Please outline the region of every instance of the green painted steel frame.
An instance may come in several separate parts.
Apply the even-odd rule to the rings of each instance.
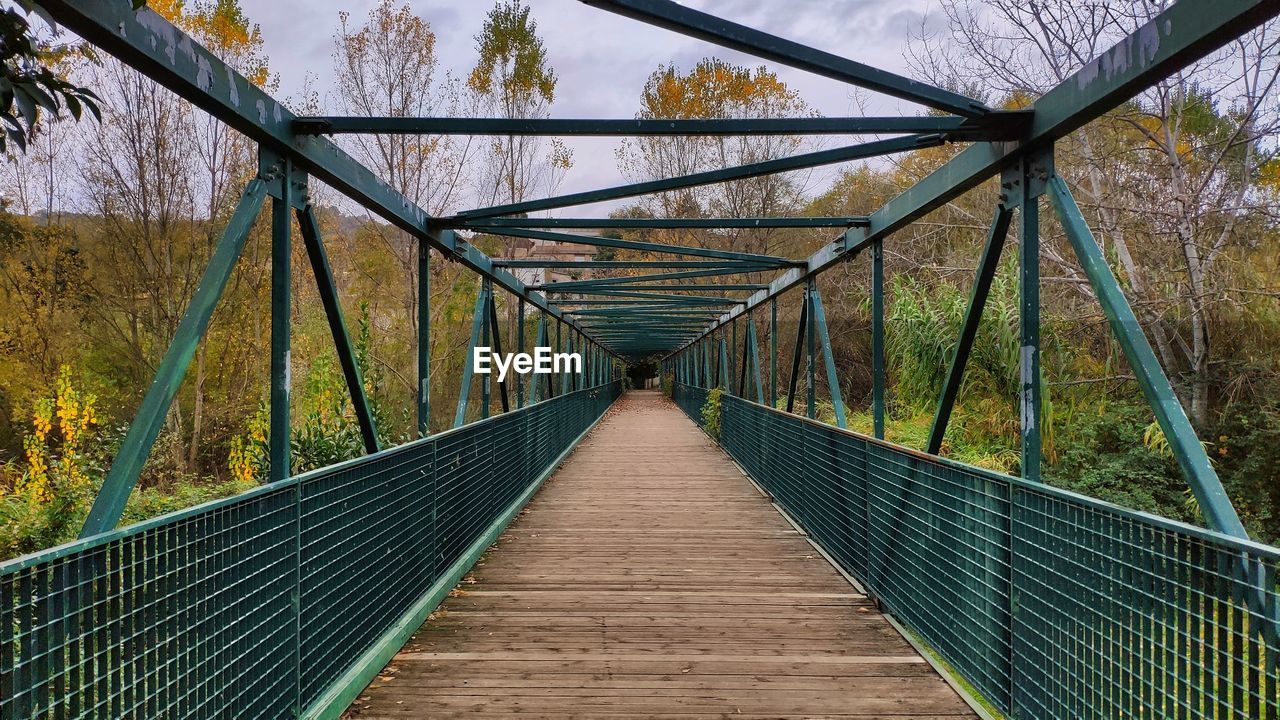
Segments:
[[[948,372],[939,401],[926,445],[926,452],[937,455],[940,451],[951,414],[963,380],[964,373],[993,279],[996,274],[1012,217],[1012,211],[1001,204],[996,209],[989,234],[979,261],[961,329],[951,358]]]
[[[250,230],[267,195],[266,181],[256,178],[247,185],[239,202],[212,254],[208,265],[150,385],[134,417],[83,526],[80,537],[87,537],[113,529],[123,512],[130,495],[216,307],[243,249]]]
[[[366,452],[373,453],[381,450],[373,414],[364,387],[361,372],[341,308],[337,288],[321,235],[319,224],[313,207],[309,204],[296,212],[306,250],[329,326]]]
[[[293,132],[305,135],[361,133],[368,134],[492,135],[521,136],[683,136],[872,134],[941,133],[956,139],[1000,139],[1009,135],[1031,118],[1027,112],[989,112],[980,118],[938,116],[747,118],[692,119],[587,119],[327,116],[299,117],[293,121]]]
[[[1020,207],[1019,287],[1020,291],[1022,472],[1030,481],[1039,477],[1040,433],[1038,198],[1047,188],[1072,245],[1212,528],[1244,539],[1246,534],[1065,183],[1052,174],[1052,143],[1158,80],[1280,13],[1280,4],[1269,0],[1179,1],[1036,101],[1028,112],[998,113],[955,93],[915,82],[661,0],[583,0],[590,4],[702,39],[953,113],[953,117],[917,119],[946,129],[685,176],[468,211],[450,218],[431,218],[318,133],[326,130],[313,119],[299,118],[149,9],[132,12],[124,2],[36,0],[54,19],[247,136],[262,148],[261,175],[246,188],[88,516],[79,548],[130,534],[112,531],[266,195],[272,197],[271,475],[300,528],[303,482],[288,477],[291,211],[296,209],[357,414],[362,414],[359,378],[314,218],[306,202],[306,178],[313,174],[419,241],[419,434],[429,433],[429,245],[483,278],[472,330],[473,348],[481,333],[499,343],[494,284],[539,310],[539,337],[549,341],[548,316],[556,320],[556,349],[580,347],[588,359],[587,374],[563,373],[558,401],[578,397],[570,389],[601,381],[604,352],[624,347],[631,358],[668,352],[685,387],[731,387],[731,356],[724,333],[743,313],[749,318],[739,392],[744,391],[748,348],[757,351],[752,309],[770,301],[771,399],[776,404],[776,299],[786,290],[804,288],[786,409],[794,407],[801,353],[807,354],[808,416],[815,415],[815,359],[820,342],[840,425],[844,412],[815,275],[869,247],[872,251],[872,344],[875,436],[884,436],[883,242],[892,233],[1001,171],[1015,183],[1002,199],[1004,210]],[[497,216],[584,204],[749,177],[983,137],[867,218],[769,219],[647,220],[536,219]],[[603,299],[549,301],[473,246],[459,239],[452,226],[488,233],[738,262],[735,272],[782,271],[771,283],[713,286],[760,290],[745,300],[640,292],[644,284],[596,282],[576,288]],[[805,260],[544,232],[535,227],[847,227],[842,235]],[[1245,598],[1249,618],[1235,611],[1230,632],[1264,638],[1268,673],[1277,667],[1275,566],[1243,539],[1238,551],[1218,557],[1217,603],[1226,592]],[[769,122],[714,121],[661,128],[663,122],[572,120],[532,123],[524,130],[645,134],[770,132]],[[979,292],[988,264],[999,261],[994,241],[997,214],[928,443],[936,453],[962,376],[966,340],[981,311]],[[1029,540],[1033,563],[1008,548],[983,562],[1000,569],[1007,587],[1035,586],[1046,595],[1062,591],[1045,570],[1062,558]],[[1064,497],[1025,480],[1011,480],[1008,504],[1017,492],[1041,504],[1010,509],[1004,522],[1010,537],[1038,520],[1076,534],[1093,519],[1055,517],[1047,508]],[[1014,704],[1043,708],[1053,704],[1015,620],[1004,662],[1029,676],[1024,688],[1008,690]],[[911,486],[939,480],[930,468],[949,465],[937,457],[906,453],[897,472]],[[790,132],[909,119],[777,119],[773,130]],[[1219,702],[1239,706],[1242,668],[1224,676],[1216,659]],[[384,658],[377,655],[348,667],[343,693],[354,692]],[[0,566],[0,578],[63,557],[57,550]],[[303,686],[303,652],[295,642],[279,676]],[[422,129],[433,119],[363,119],[387,131]],[[561,308],[576,305],[606,305],[621,312],[585,321]],[[675,309],[729,308],[710,323],[680,318]],[[1217,536],[1140,518],[1147,525],[1220,544]],[[459,132],[484,132],[486,121],[437,120]],[[301,636],[302,610],[296,593],[286,599],[296,636]],[[360,421],[365,447],[377,449],[371,416]],[[380,646],[385,654],[411,626],[402,623]],[[300,559],[304,542],[299,533],[282,547]],[[509,120],[489,119],[495,131],[520,132]],[[339,694],[324,712],[336,714],[349,698]],[[524,416],[523,411],[485,420],[480,427]],[[1114,587],[1132,587],[1132,576],[1107,578]],[[469,364],[456,421],[465,413]],[[357,130],[362,119],[325,119]],[[653,288],[675,292],[700,285],[663,285]],[[0,629],[23,627],[4,614]],[[1175,665],[1177,654],[1168,648],[1164,666]],[[1167,583],[1153,563],[1146,574]],[[758,362],[754,363],[757,399],[761,394]],[[45,701],[19,688],[37,708]],[[122,553],[115,561],[131,564],[137,557]],[[299,692],[290,711],[304,712]],[[1224,637],[1225,619],[1218,617],[1218,640]],[[274,489],[242,495],[267,498]],[[897,600],[898,611],[920,613]],[[42,640],[57,648],[57,632]],[[1247,666],[1257,669],[1257,646]],[[301,564],[289,577],[301,583]],[[1135,547],[1155,536],[1129,539]],[[1056,610],[1043,604],[1038,619]],[[537,408],[537,376],[531,390]]]

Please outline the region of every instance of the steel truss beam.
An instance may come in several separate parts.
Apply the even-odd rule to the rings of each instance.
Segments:
[[[502,227],[554,229],[748,229],[849,227],[868,224],[867,216],[850,216],[846,217],[766,217],[744,218],[561,218],[497,217],[462,223],[455,226],[487,233],[489,228]]]
[[[484,229],[487,234],[593,246],[635,250],[643,252],[713,258],[721,260],[737,261],[772,267],[786,267],[796,265],[798,262],[776,256],[701,248],[640,241],[625,240],[598,236],[581,236],[572,234],[517,228],[495,228]]]
[[[496,285],[559,319],[561,311],[537,293],[528,291],[519,279],[494,265],[489,257],[476,248],[458,241],[452,231],[435,228],[428,214],[326,138],[296,134],[292,128],[296,117],[283,105],[159,15],[145,7],[134,12],[131,3],[96,0],[34,0],[53,19],[106,52],[118,58],[260,145],[290,158],[297,168],[328,184],[402,230],[436,248],[447,257],[492,280]]]
[[[373,413],[365,392],[361,371],[342,311],[336,286],[313,207],[309,205],[296,212],[307,253],[336,349],[366,452],[373,453],[380,449]]]
[[[118,522],[200,342],[243,249],[249,233],[267,195],[267,183],[259,178],[248,183],[212,254],[195,292],[174,333],[173,338],[132,421],[90,510],[80,534],[81,539],[112,530]]]
[[[739,166],[589,191],[465,211],[455,216],[441,219],[445,223],[465,222],[483,218],[517,214],[606,201],[743,179],[938,146],[945,142],[944,136],[937,134],[925,135],[913,135],[802,154]]]
[[[463,375],[460,385],[460,391],[453,424],[454,428],[461,427],[465,422],[465,417],[473,375],[473,363],[469,361],[474,348],[479,346],[487,317],[488,295],[489,289],[483,282],[477,294],[472,317],[472,324],[467,351],[467,357],[463,363]]]
[[[959,337],[952,353],[948,372],[938,404],[926,446],[926,452],[936,455],[940,452],[952,411],[962,383],[964,374],[993,280],[995,276],[1012,218],[1012,211],[1002,205],[997,207],[975,276]]]
[[[887,117],[823,117],[688,119],[566,119],[502,118],[324,116],[295,118],[291,129],[299,135],[341,134],[359,133],[368,134],[549,136],[722,136],[745,135],[845,135],[923,133],[943,133],[954,139],[1001,139],[1029,119],[1029,113],[1011,112],[989,112],[977,120],[953,116]]]
[[[829,394],[833,406],[838,428],[847,428],[847,419],[828,330],[824,308],[819,290],[815,285],[809,293],[809,300],[815,333],[814,338],[819,345],[823,356],[825,370],[827,378]]]
[[[1113,333],[1119,343],[1194,494],[1209,526],[1221,532],[1239,537],[1248,536],[1208,456],[1151,347],[1140,324],[1065,182],[1056,175],[1048,180],[1048,194],[1090,285],[1094,290]]]

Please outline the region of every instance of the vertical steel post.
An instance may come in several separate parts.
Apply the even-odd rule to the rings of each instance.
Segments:
[[[1033,193],[1029,159],[1025,155],[1021,161],[1022,175],[1021,231],[1019,248],[1020,328],[1020,387],[1021,463],[1021,475],[1030,480],[1039,481],[1041,464],[1041,417],[1040,351],[1039,250],[1039,221],[1038,194]]]
[[[561,394],[564,395],[572,391],[572,381],[571,372],[567,366],[565,372],[561,373]],[[573,341],[573,332],[571,328],[565,335],[564,339],[567,344],[565,348],[556,350],[562,352],[572,353]],[[557,319],[557,343],[559,349],[561,335],[561,323]]]
[[[516,352],[521,353],[526,352],[525,321],[525,299],[522,297],[518,299],[517,310],[518,314],[517,331],[517,343]],[[522,408],[526,407],[525,386],[522,374],[516,373],[516,381],[517,408]]]
[[[806,416],[811,419],[816,418],[816,369],[815,365],[816,345],[816,336],[815,315],[813,303],[814,281],[812,275],[807,279],[805,293],[805,301],[807,309],[807,329],[806,376],[808,385],[807,396]]]
[[[492,350],[492,333],[496,331],[491,321],[493,308],[491,281],[487,277],[482,280],[481,294],[484,298],[483,305],[481,309],[482,315],[481,321],[484,346]],[[492,371],[483,375],[481,379],[481,419],[487,419],[490,415]]]
[[[485,316],[485,291],[483,283],[478,291],[474,309],[472,325],[467,352],[463,365],[463,373],[453,427],[461,427],[464,423],[473,376],[474,366],[473,360],[475,347],[479,346],[483,320]]]
[[[545,318],[545,314],[539,312],[539,316],[537,328],[535,332],[535,347],[549,344],[547,340],[547,330]],[[529,389],[529,399],[531,405],[540,401],[539,394],[541,373],[534,373],[531,378]]]
[[[702,342],[702,359],[704,375],[701,386],[709,389],[713,386],[715,377],[714,358],[714,352],[713,348],[714,340],[714,336],[710,336]]]
[[[815,331],[814,335],[820,345],[823,356],[830,396],[838,427],[843,429],[847,427],[847,419],[841,393],[837,371],[825,316],[825,312],[819,289],[815,285],[810,294],[813,320]]]
[[[744,361],[744,374],[746,362],[749,362],[751,367],[751,379],[755,389],[756,403],[764,404],[764,386],[762,381],[759,357],[759,344],[757,327],[753,317],[748,316],[746,342],[749,346],[749,351],[744,345],[744,352],[749,352],[749,356]],[[745,395],[745,388],[743,394]]]
[[[417,423],[419,438],[426,438],[430,433],[430,278],[429,246],[425,239],[418,238],[418,308],[417,378],[418,382],[417,405]]]
[[[291,261],[292,257],[291,224],[293,190],[292,183],[292,161],[288,158],[282,158],[283,173],[279,197],[272,197],[271,306],[271,320],[269,468],[269,480],[275,482],[289,477],[290,452],[291,336]]]
[[[873,425],[873,435],[882,440],[885,436],[886,407],[885,402],[885,384],[884,295],[884,276],[883,241],[878,239],[872,244],[871,305],[872,403]]]
[[[719,343],[720,351],[720,387],[726,393],[730,392],[730,366],[729,351],[727,345],[727,339],[722,336]]]
[[[777,381],[778,377],[777,356],[777,297],[770,297],[770,384],[769,397],[770,407],[777,408]]]
[[[732,338],[729,348],[728,368],[730,377],[737,368],[734,367],[736,360],[736,355],[738,344],[738,338],[737,319],[735,318],[730,322]],[[731,382],[728,386],[729,392],[733,392]]]
[[[563,352],[562,326],[562,321],[556,317],[556,346],[555,353],[559,353]],[[560,381],[560,394],[563,395],[567,393],[566,378],[562,372],[557,376]],[[551,380],[549,378],[548,382],[550,387]],[[553,370],[554,368],[554,360],[553,362]]]

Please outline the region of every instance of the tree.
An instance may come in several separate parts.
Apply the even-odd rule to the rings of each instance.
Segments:
[[[349,13],[341,12],[334,57],[338,102],[348,114],[405,117],[453,115],[460,110],[460,89],[452,77],[439,75],[435,35],[427,21],[415,14],[407,3],[398,7],[390,0],[382,0],[372,8],[363,26],[351,26]],[[460,142],[449,136],[383,135],[358,135],[347,138],[348,149],[405,197],[434,215],[445,214],[459,202],[460,181],[470,149],[469,141]],[[387,365],[410,393],[415,391],[413,354],[417,344],[418,242],[405,233],[378,223],[369,223],[361,230],[382,244],[393,262],[393,273],[380,273],[365,262],[363,270],[372,283],[376,274],[400,286],[399,305],[394,318],[374,317],[379,329],[399,336],[398,347],[383,352],[394,355],[393,359],[384,358],[381,351],[372,355]]]
[[[478,60],[468,77],[467,85],[479,101],[479,110],[498,117],[527,119],[547,117],[550,104],[554,101],[557,79],[554,71],[548,64],[546,51],[529,8],[519,0],[506,0],[495,5],[489,12],[482,30],[476,37]],[[507,136],[494,139],[488,146],[480,178],[481,201],[489,204],[518,202],[529,197],[534,190],[541,188],[550,194],[572,164],[572,153],[559,140],[553,141],[546,155],[542,157],[543,139],[531,136]]]
[[[636,118],[649,119],[772,118],[814,115],[807,103],[764,66],[752,69],[731,64],[716,58],[705,58],[686,74],[675,66],[661,66],[647,79]],[[620,170],[632,180],[642,181],[765,161],[802,152],[810,142],[798,136],[776,135],[751,135],[732,137],[643,137],[624,141],[616,153]],[[641,200],[641,206],[656,217],[736,216],[746,217],[781,215],[799,209],[804,199],[804,175],[778,174],[658,194]],[[727,231],[723,234],[689,233],[673,238],[705,245],[733,245],[736,249],[768,253],[778,233],[755,229]]]
[[[1276,101],[1276,83],[1280,73],[1280,32],[1274,22],[1239,38],[1220,51],[1162,81],[1127,104],[1059,144],[1059,171],[1075,186],[1085,208],[1093,214],[1098,237],[1116,263],[1167,372],[1175,379],[1192,418],[1202,426],[1208,418],[1211,385],[1215,382],[1213,324],[1218,308],[1233,302],[1222,259],[1252,241],[1247,219],[1271,213],[1258,187],[1261,170],[1272,155],[1260,141],[1280,128],[1280,105]],[[1037,95],[1067,78],[1089,60],[1160,13],[1170,3],[1082,3],[1059,0],[1027,4],[1013,0],[941,0],[949,28],[948,37],[919,37],[912,52],[916,69],[936,83],[962,83],[982,77],[994,93]],[[1092,293],[1060,241],[1045,244],[1045,257],[1081,298],[1092,300]]]
[[[70,114],[78,120],[86,110],[100,119],[97,96],[87,88],[75,85],[49,67],[47,60],[61,52],[59,48],[37,41],[28,20],[15,9],[0,9],[0,126],[4,131],[0,136],[0,152],[4,152],[11,141],[19,150],[26,150],[28,138],[35,132],[41,109],[57,115],[64,105]],[[18,4],[29,13],[40,11],[34,4],[26,0],[18,0]],[[46,20],[51,28],[57,27],[46,15]]]

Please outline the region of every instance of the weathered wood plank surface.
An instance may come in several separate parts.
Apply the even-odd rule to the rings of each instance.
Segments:
[[[581,717],[831,717],[949,719],[975,717],[969,708],[895,630],[773,508],[697,428],[657,392],[631,392],[584,441],[464,583],[352,706],[349,716],[360,720],[462,716]]]

